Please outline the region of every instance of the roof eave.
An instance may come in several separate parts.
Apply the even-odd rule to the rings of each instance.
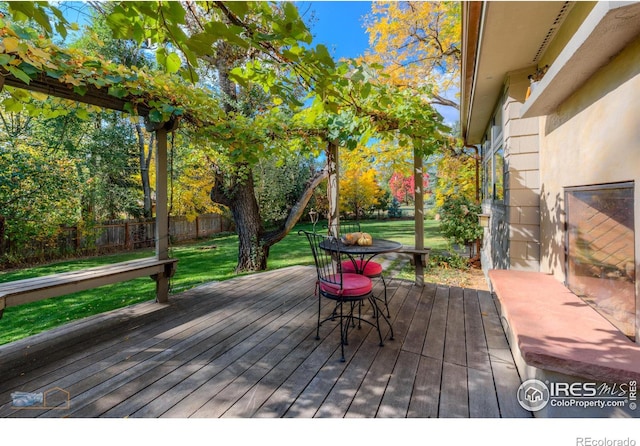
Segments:
[[[479,46],[479,40],[483,11],[483,2],[479,1],[463,2],[462,15],[462,46],[461,89],[462,101],[460,109],[460,117],[462,136],[466,146],[467,140],[468,125],[472,109],[471,105],[472,103],[471,97],[473,93],[473,88],[476,71],[477,54]]]

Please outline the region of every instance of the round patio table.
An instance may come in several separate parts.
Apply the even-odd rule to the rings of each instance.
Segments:
[[[368,262],[374,257],[380,254],[397,251],[402,248],[402,244],[395,241],[383,239],[373,239],[371,245],[365,246],[344,244],[341,240],[339,244],[339,252],[347,255],[352,261],[358,273],[362,274]],[[355,261],[359,258],[360,262]]]
[[[357,272],[361,274],[370,260],[377,255],[385,253],[397,251],[402,248],[402,244],[398,242],[390,240],[374,238],[371,245],[365,246],[345,244],[341,239],[329,238],[321,242],[319,246],[325,250],[347,255],[353,262]],[[362,261],[359,262],[355,261],[358,259]]]

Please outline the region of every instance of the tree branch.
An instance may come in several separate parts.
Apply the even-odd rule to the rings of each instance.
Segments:
[[[460,105],[454,101],[449,99],[445,98],[444,97],[432,92],[433,100],[429,102],[433,104],[439,105],[448,106],[455,108],[456,110],[460,110]]]
[[[261,244],[268,247],[282,240],[293,228],[302,216],[306,207],[313,195],[314,190],[317,188],[324,179],[328,178],[328,168],[325,166],[322,170],[317,172],[307,183],[305,189],[289,212],[287,219],[281,227],[273,231],[268,232],[263,235]]]
[[[214,185],[211,190],[210,194],[210,198],[214,204],[215,203],[228,207],[230,207],[233,202],[232,198],[226,192],[224,185],[224,176],[220,169],[216,167],[216,171],[214,175]]]

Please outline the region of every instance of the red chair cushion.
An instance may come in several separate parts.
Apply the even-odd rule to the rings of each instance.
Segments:
[[[337,296],[340,295],[346,297],[353,297],[365,295],[372,290],[372,283],[370,279],[362,275],[353,273],[343,273],[342,276],[343,281],[341,289],[339,284],[322,281],[320,283],[320,289],[324,292]],[[327,279],[330,280],[334,280],[339,281],[339,277],[332,276]]]
[[[383,269],[381,264],[373,261],[369,261],[366,265],[364,269],[363,274],[368,277],[376,277],[382,274]],[[342,262],[342,269],[343,273],[356,273],[356,268],[352,260],[346,260]],[[358,270],[362,270],[363,260],[355,260],[356,265]]]

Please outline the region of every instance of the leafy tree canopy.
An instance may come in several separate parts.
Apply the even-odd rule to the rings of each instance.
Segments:
[[[44,76],[56,79],[82,97],[91,89],[107,91],[110,96],[124,100],[124,110],[134,114],[146,108],[151,122],[162,122],[177,117],[203,128],[214,139],[228,143],[239,142],[248,161],[255,161],[269,141],[285,136],[324,137],[351,148],[381,133],[417,144],[424,152],[432,152],[441,140],[440,134],[445,128],[438,113],[425,103],[423,97],[379,82],[378,66],[365,66],[349,60],[336,65],[323,45],[310,46],[311,36],[292,3],[242,2],[206,2],[188,3],[159,2],[121,2],[105,11],[106,21],[116,36],[155,46],[156,60],[166,73],[160,73],[133,66],[129,68],[101,58],[87,55],[76,49],[64,49],[52,43],[53,28],[64,35],[63,28],[72,27],[56,7],[46,2],[10,2],[9,9],[17,23],[30,16],[41,26],[39,30],[0,18],[0,69],[26,84]],[[196,66],[214,50],[213,45],[222,39],[256,56],[232,71],[233,79],[241,85],[258,84],[271,95],[274,106],[253,116],[222,113],[220,105],[207,88],[195,88],[183,80],[197,81]],[[282,116],[288,110],[297,111],[287,127],[281,127]],[[309,93],[303,102],[299,99],[298,86]],[[183,30],[189,24],[196,32],[188,34]],[[427,93],[431,86],[420,87]]]

